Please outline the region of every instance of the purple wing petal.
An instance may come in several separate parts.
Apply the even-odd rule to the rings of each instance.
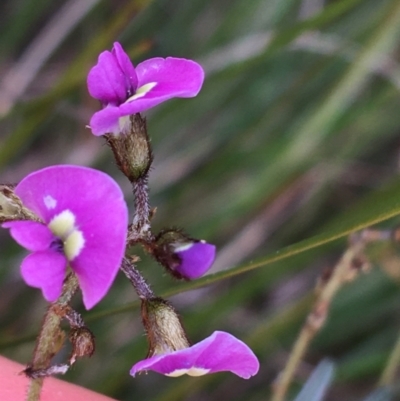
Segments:
[[[113,48],[112,52],[115,56],[120,67],[124,74],[126,82],[126,86],[130,91],[132,96],[136,90],[138,84],[138,80],[135,69],[129,57],[118,42],[115,42]]]
[[[121,111],[119,107],[109,106],[97,112],[91,117],[90,124],[90,128],[93,134],[97,136],[100,136],[108,133],[112,133],[116,134],[120,133],[121,129],[119,122],[120,117],[123,116],[123,112]]]
[[[106,293],[117,273],[124,253],[127,232],[128,214],[127,207],[121,190],[114,180],[107,175],[99,171],[85,167],[63,165],[45,168],[29,175],[16,186],[15,191],[27,207],[34,211],[48,223],[55,216],[68,209],[74,215],[76,228],[83,234],[84,245],[79,255],[71,262],[71,266],[76,272],[82,289],[84,304],[88,309],[95,305]]]
[[[190,279],[195,279],[200,277],[206,273],[210,269],[215,258],[216,247],[214,245],[203,242],[197,242],[182,248],[181,251],[178,247],[175,252],[181,258],[181,263],[176,269],[179,274],[185,278]]]
[[[60,253],[49,250],[42,252],[36,252],[29,255],[24,259],[21,265],[21,273],[24,280],[30,286],[41,289],[45,299],[50,302],[55,302],[61,294],[62,286],[65,275],[67,262],[65,256]]]
[[[54,236],[47,226],[43,224],[37,222],[29,221],[15,221],[13,222],[9,222],[2,225],[5,228],[10,228],[10,234],[17,243],[30,251],[44,251],[49,249],[51,243],[55,240]]]
[[[134,377],[137,372],[144,370],[152,370],[162,374],[174,376],[180,375],[185,373],[195,376],[208,373],[213,373],[223,371],[229,371],[243,378],[247,379],[256,374],[259,369],[259,363],[255,355],[247,345],[230,334],[224,332],[216,331],[211,336],[189,348],[181,350],[168,354],[153,357],[139,362],[133,366],[130,372]]]
[[[128,96],[128,89],[125,75],[119,64],[117,59],[114,54],[108,51],[104,51],[99,55],[98,62],[89,72],[87,79],[87,84],[88,90],[91,96],[99,100],[104,104],[109,104],[116,105],[125,101]]]

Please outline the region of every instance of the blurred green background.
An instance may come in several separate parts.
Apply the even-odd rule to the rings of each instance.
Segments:
[[[85,312],[78,296],[75,303],[97,338],[97,352],[92,358],[79,361],[64,378],[121,400],[267,400],[274,380],[284,366],[293,343],[311,305],[316,278],[334,265],[346,247],[346,235],[351,231],[379,221],[381,227],[393,228],[399,223],[400,203],[399,161],[400,141],[400,2],[396,0],[190,0],[101,1],[97,0],[3,0],[0,4],[0,183],[15,183],[33,170],[59,163],[89,165],[110,173],[121,185],[132,211],[133,202],[128,181],[119,173],[103,138],[95,138],[85,126],[99,106],[86,92],[86,75],[101,51],[111,48],[115,39],[121,42],[135,63],[153,56],[174,56],[195,59],[206,69],[206,82],[197,98],[172,100],[145,113],[156,159],[150,176],[151,202],[158,210],[152,226],[155,232],[166,226],[181,226],[194,237],[203,238],[218,245],[219,255],[212,272],[244,266],[249,272],[215,280],[213,284],[187,292],[188,286],[173,281],[155,262],[143,254],[139,267],[158,294],[180,293],[169,298],[180,312],[191,340],[198,341],[216,330],[227,330],[247,342],[255,351],[261,362],[260,373],[247,382],[227,373],[198,378],[167,378],[151,372],[133,379],[128,373],[133,364],[146,356],[147,348],[134,292],[121,273],[108,296],[93,311]],[[344,288],[336,298],[328,321],[311,346],[292,386],[291,400],[319,360],[329,355],[339,366],[336,377],[326,400],[359,400],[375,388],[400,331],[400,266],[396,247],[388,245],[374,252],[374,269]],[[0,353],[23,363],[29,362],[46,305],[39,291],[27,287],[20,278],[18,266],[25,252],[0,230]],[[322,232],[323,241],[312,240],[289,251],[275,252]],[[67,349],[60,354],[60,361],[69,356]]]

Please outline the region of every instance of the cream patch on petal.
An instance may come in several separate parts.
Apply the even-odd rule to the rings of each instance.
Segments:
[[[69,261],[71,261],[78,256],[84,247],[85,243],[85,240],[82,232],[76,229],[65,239],[64,244],[64,251],[65,255]]]
[[[169,377],[178,377],[183,375],[186,374],[193,377],[201,376],[206,374],[209,373],[210,369],[208,369],[192,367],[193,368],[187,369],[178,369],[170,373],[166,374],[165,375]]]
[[[142,97],[155,87],[158,84],[155,82],[150,82],[152,83],[148,83],[138,88],[133,96],[129,97],[126,102],[129,102],[137,99]]]
[[[51,195],[47,195],[43,197],[43,201],[44,201],[46,207],[50,210],[55,208],[57,204],[57,202]]]
[[[201,376],[206,374],[209,373],[210,369],[206,369],[202,368],[192,367],[192,368],[188,370],[187,374],[190,376],[196,377],[197,376]]]
[[[70,210],[66,210],[53,217],[48,226],[54,235],[58,237],[64,241],[68,235],[74,230],[75,218],[74,214]]]
[[[195,244],[191,242],[191,243],[184,244],[180,245],[175,248],[175,252],[183,252],[188,250]]]

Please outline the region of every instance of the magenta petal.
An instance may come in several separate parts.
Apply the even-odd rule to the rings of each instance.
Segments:
[[[138,78],[134,67],[129,57],[118,42],[115,42],[113,48],[112,53],[114,54],[121,69],[124,74],[126,82],[126,86],[133,95],[136,90],[138,83]]]
[[[116,105],[125,101],[127,97],[127,90],[128,90],[124,73],[119,64],[114,54],[108,51],[104,51],[99,55],[98,62],[89,72],[87,79],[87,84],[88,90],[91,96],[99,100],[104,104],[111,104]]]
[[[211,267],[215,259],[216,247],[213,245],[200,241],[184,247],[175,249],[175,252],[181,260],[180,265],[175,269],[183,278],[190,279],[195,279],[200,277],[206,273]]]
[[[229,371],[243,378],[247,379],[256,374],[259,369],[259,363],[256,357],[250,348],[245,344],[230,334],[225,332],[216,331],[209,337],[189,348],[173,352],[168,354],[156,356],[140,361],[133,366],[130,373],[133,377],[137,373],[144,370],[152,370],[162,374],[175,376],[183,374],[198,375],[223,371]]]
[[[30,286],[41,289],[45,299],[50,302],[55,302],[61,294],[62,286],[65,276],[67,261],[63,254],[50,250],[46,251],[29,254],[22,262],[21,267],[21,273],[24,280]]]
[[[118,271],[125,252],[128,220],[128,210],[120,187],[108,176],[92,169],[92,174],[86,174],[85,189],[87,198],[87,205],[83,210],[76,209],[76,213],[79,220],[79,227],[84,234],[85,246],[79,256],[71,262],[71,266],[77,274],[83,295],[83,302],[88,310],[102,299],[109,289]]]
[[[192,60],[171,57],[167,58],[153,58],[139,64],[135,69],[121,45],[116,41],[111,52],[106,51],[100,54],[97,65],[89,71],[87,82],[90,95],[102,102],[105,109],[94,114],[91,119],[90,124],[93,134],[97,136],[109,133],[118,134],[125,131],[120,125],[120,118],[144,111],[172,98],[179,97],[186,98],[196,96],[201,89],[204,79],[204,72],[201,66]]]
[[[136,70],[138,78],[138,86],[139,88],[148,83],[156,82],[160,88],[155,88],[159,96],[163,95],[173,97],[193,97],[197,95],[201,88],[204,80],[204,71],[200,65],[194,61],[181,58],[167,57],[169,58],[153,58],[145,61],[137,65]]]
[[[120,105],[121,115],[129,115],[144,111],[174,97],[182,97],[184,98],[196,96],[200,90],[204,79],[204,72],[200,65],[190,60],[174,58],[154,58],[139,64],[136,69],[139,81],[138,85],[138,89],[146,84],[155,84],[148,92],[137,98],[128,101]]]
[[[111,177],[99,171],[85,167],[63,165],[45,168],[29,175],[16,186],[15,192],[22,200],[26,206],[36,213],[47,223],[55,216],[65,211],[71,212],[75,219],[75,225],[82,235],[84,241],[83,246],[79,253],[70,263],[71,267],[76,271],[82,291],[84,303],[87,309],[91,308],[105,295],[117,273],[124,254],[126,241],[128,218],[128,211],[121,189]]]
[[[1,225],[5,228],[10,228],[10,234],[17,243],[30,251],[44,251],[49,248],[51,243],[55,240],[54,236],[47,226],[41,223],[32,221],[16,221],[12,222],[8,222]]]
[[[105,134],[110,133],[118,134],[121,130],[119,124],[119,119],[123,114],[119,107],[109,106],[95,113],[92,117],[90,121],[90,128],[95,136],[100,136]]]

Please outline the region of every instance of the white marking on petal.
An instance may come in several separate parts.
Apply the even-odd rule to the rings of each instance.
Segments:
[[[178,246],[175,248],[175,252],[183,252],[188,250],[195,244],[192,242],[188,243],[186,243]]]
[[[210,369],[206,369],[202,368],[193,367],[189,369],[178,369],[170,373],[166,374],[165,375],[169,377],[178,377],[183,375],[186,374],[193,377],[201,376],[206,374],[209,373]]]
[[[78,230],[75,229],[67,238],[64,242],[64,251],[65,255],[69,261],[71,261],[78,256],[84,247],[85,243],[85,240],[82,232]]]
[[[178,369],[170,373],[166,374],[165,375],[165,376],[172,377],[178,377],[183,375],[187,373],[188,369]]]
[[[206,374],[210,372],[210,369],[206,369],[202,368],[192,367],[192,368],[188,370],[187,374],[190,376],[196,377],[197,376],[201,376]]]
[[[44,202],[46,207],[50,210],[55,208],[57,204],[56,198],[55,200],[51,195],[46,195],[48,196],[44,196],[43,199]]]
[[[150,82],[152,83],[148,83],[138,88],[133,96],[129,97],[126,102],[129,102],[135,100],[144,96],[145,95],[157,85],[157,83],[155,82]]]
[[[70,210],[66,210],[53,217],[48,226],[52,233],[63,240],[74,230],[75,218],[74,214]]]

